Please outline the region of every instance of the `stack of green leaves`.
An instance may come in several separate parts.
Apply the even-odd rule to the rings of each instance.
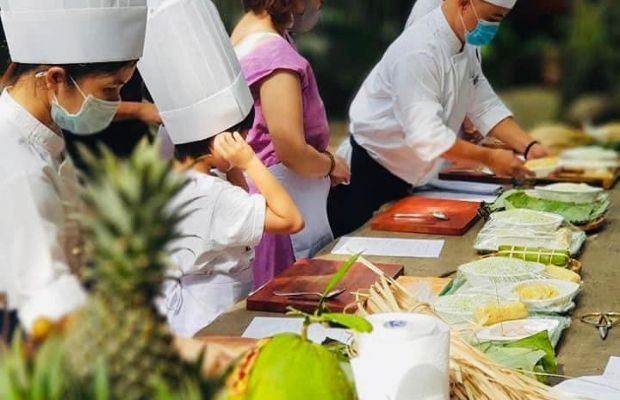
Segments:
[[[557,362],[554,350],[547,331],[543,331],[532,336],[522,339],[514,341],[495,341],[483,342],[477,345],[477,348],[495,361],[502,365],[529,373],[536,374],[537,379],[542,382],[547,382],[548,375],[557,373]]]
[[[582,204],[552,200],[543,199],[531,196],[525,190],[509,190],[497,199],[492,207],[492,211],[497,211],[503,209],[528,209],[538,211],[553,213],[560,215],[568,222],[579,225],[584,225],[595,221],[603,217],[608,210],[610,205],[608,198],[604,196],[599,200],[595,202]]]

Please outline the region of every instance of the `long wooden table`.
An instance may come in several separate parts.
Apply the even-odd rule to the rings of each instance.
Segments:
[[[582,255],[584,288],[577,302],[577,307],[573,314],[573,324],[565,333],[563,339],[559,346],[559,360],[561,373],[570,376],[597,375],[602,373],[610,356],[620,356],[620,326],[612,329],[606,342],[601,340],[596,329],[580,322],[578,317],[586,313],[597,312],[620,311],[620,208],[614,208],[614,204],[620,204],[620,187],[611,192],[612,208],[608,216],[606,227],[600,233],[589,236]],[[407,276],[439,276],[455,270],[460,264],[473,260],[477,255],[473,248],[473,243],[477,233],[483,225],[481,221],[463,237],[445,237],[410,234],[394,234],[373,231],[365,226],[354,235],[365,236],[436,239],[440,238],[446,241],[440,258],[431,260],[393,257],[367,257],[374,262],[394,263],[405,265]],[[228,312],[219,317],[213,324],[203,330],[199,335],[230,336],[240,336],[255,316],[277,316],[274,314],[245,311],[245,303],[240,303]],[[340,260],[345,258],[329,255],[331,246],[318,257]]]

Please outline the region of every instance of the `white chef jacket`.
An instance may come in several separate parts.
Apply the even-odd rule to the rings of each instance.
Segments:
[[[350,131],[357,142],[380,164],[396,176],[415,186],[423,185],[436,176],[441,164],[441,155],[450,149],[455,143],[459,129],[466,116],[472,120],[482,134],[486,135],[500,122],[512,115],[495,93],[483,74],[478,56],[477,48],[469,45],[464,46],[449,25],[440,7],[406,29],[392,45],[364,82],[350,108]],[[339,155],[350,160],[351,148],[349,142],[345,141],[339,150]]]
[[[414,24],[417,21],[421,19],[428,14],[441,6],[444,0],[416,0],[409,16],[406,24],[406,28],[408,28]]]
[[[173,267],[169,275],[171,279],[164,286],[165,300],[159,303],[160,308],[167,317],[172,330],[177,334],[183,336],[192,336],[213,321],[218,315],[237,302],[247,297],[252,287],[252,276],[251,265],[254,255],[254,248],[260,241],[264,232],[266,205],[265,198],[259,194],[251,194],[221,178],[193,171],[188,171],[191,182],[171,203],[172,208],[194,199],[188,209],[194,212],[180,224],[179,231],[184,237],[171,244],[170,249]]]
[[[81,209],[76,173],[71,160],[65,157],[65,143],[63,138],[41,123],[16,102],[5,90],[0,97],[0,237],[0,291],[7,292],[10,309],[17,310],[21,323],[27,331],[40,316],[56,320],[83,304],[86,298],[85,293],[77,277],[71,272],[77,272],[81,267],[81,232],[74,215]]]

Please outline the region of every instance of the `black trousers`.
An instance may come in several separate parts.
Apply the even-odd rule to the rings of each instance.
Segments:
[[[9,344],[15,331],[17,329],[18,323],[17,313],[14,311],[10,311],[0,310],[0,341],[5,339],[2,335],[6,333],[9,336],[7,337]]]
[[[338,237],[348,234],[361,227],[368,221],[379,208],[385,204],[405,197],[409,194],[411,185],[391,173],[372,158],[363,147],[356,143],[351,135],[350,140],[352,146],[351,171],[351,181],[349,186],[340,185],[333,188],[330,192],[328,200],[328,214],[330,223],[334,236]]]

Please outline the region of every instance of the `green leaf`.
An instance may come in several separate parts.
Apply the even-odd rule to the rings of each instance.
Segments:
[[[345,277],[351,268],[358,260],[362,253],[357,254],[352,256],[340,266],[339,270],[334,274],[328,283],[320,300],[318,310],[322,312],[327,295],[336,288]]]
[[[104,360],[101,358],[97,361],[97,365],[95,373],[94,382],[93,392],[95,400],[110,400],[110,389],[107,368]]]
[[[496,341],[484,342],[477,345],[480,350],[499,363],[508,367],[519,369],[528,372],[542,372],[552,374],[557,373],[557,362],[554,350],[547,331],[546,330],[526,338],[510,342]],[[547,380],[545,376],[538,376],[538,379],[543,382]]]
[[[484,353],[495,361],[502,365],[516,369],[526,371],[534,371],[537,364],[542,360],[545,355],[545,352],[541,350],[534,350],[526,348],[509,348],[492,346]]]
[[[451,295],[455,293],[468,282],[467,281],[462,275],[457,275],[457,277],[456,277],[449,282],[442,290],[439,295],[440,297],[443,296]]]
[[[323,321],[337,324],[361,333],[370,333],[373,329],[372,324],[362,317],[357,315],[337,313],[326,313],[319,316]]]
[[[610,204],[608,198],[604,197],[600,200],[592,203],[581,204],[543,199],[532,197],[522,190],[512,190],[506,192],[498,198],[494,205],[494,209],[528,209],[538,211],[549,212],[561,215],[569,222],[579,224],[588,223],[596,220],[602,217],[607,211]]]
[[[542,366],[544,370],[549,373],[557,373],[557,361],[554,349],[551,343],[548,332],[545,330],[534,335],[508,344],[508,347],[524,347],[541,350],[545,352],[545,356],[542,360]]]

